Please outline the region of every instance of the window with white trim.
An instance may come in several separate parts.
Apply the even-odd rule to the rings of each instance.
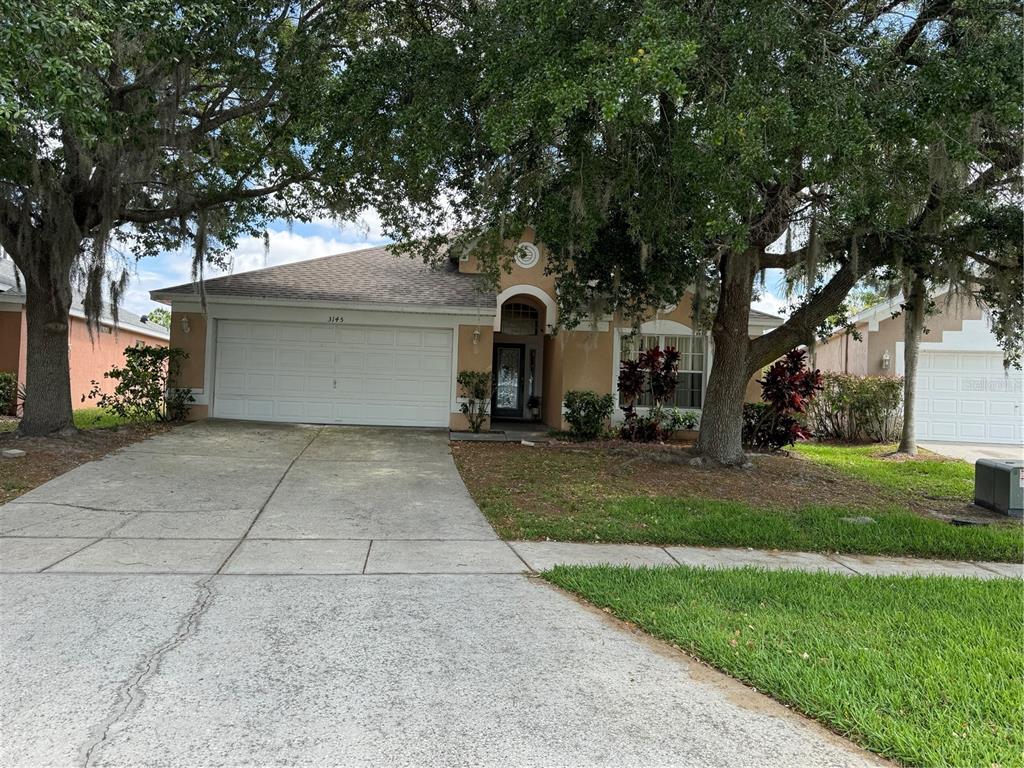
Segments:
[[[637,359],[639,352],[657,346],[663,349],[674,346],[680,353],[677,375],[677,386],[672,402],[666,405],[680,408],[695,409],[702,409],[706,347],[706,339],[702,336],[688,336],[643,334],[621,336],[620,353],[620,361]],[[645,393],[637,404],[641,407],[649,407],[654,404],[649,393]]]

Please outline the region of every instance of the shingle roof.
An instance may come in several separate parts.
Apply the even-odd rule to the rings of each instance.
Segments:
[[[206,280],[204,287],[207,295],[301,300],[437,306],[491,307],[496,299],[495,293],[480,290],[481,281],[476,276],[457,272],[457,263],[451,262],[446,268],[429,266],[408,257],[394,254],[383,246],[287,264]],[[199,295],[198,283],[189,283],[151,292],[152,297],[170,298]]]
[[[25,282],[13,262],[6,254],[0,253],[0,296],[9,297],[16,301],[25,297]],[[132,330],[164,339],[169,339],[168,329],[156,323],[146,321],[141,316],[119,307],[117,327]],[[76,289],[71,306],[71,314],[85,318],[82,293]],[[100,323],[113,326],[114,322],[108,306],[104,306],[100,319]]]

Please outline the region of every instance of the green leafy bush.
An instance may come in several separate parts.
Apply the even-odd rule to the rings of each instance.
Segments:
[[[589,440],[599,437],[606,428],[607,423],[613,412],[614,404],[611,394],[599,395],[589,390],[566,392],[564,404],[566,410],[565,418],[570,426],[570,434],[577,439]]]
[[[699,416],[697,412],[692,410],[688,410],[672,409],[669,413],[669,424],[673,431],[682,429],[689,430],[696,430],[699,424]]]
[[[903,377],[864,377],[840,373],[824,373],[823,378],[823,389],[808,409],[808,419],[817,437],[842,442],[872,442],[887,443],[897,440],[902,429],[903,411]]]
[[[0,371],[0,415],[13,413],[15,406],[18,390],[18,384],[16,374],[4,371]]]
[[[466,417],[471,431],[478,434],[487,420],[491,398],[491,376],[489,372],[473,371],[460,371],[457,378],[465,402],[460,404],[460,410]]]
[[[82,400],[96,400],[98,406],[129,421],[178,421],[184,419],[194,399],[190,388],[171,388],[168,383],[174,380],[180,372],[181,362],[189,356],[181,348],[140,345],[124,349],[125,363],[123,367],[115,366],[104,374],[104,378],[116,382],[112,393],[104,392],[99,383],[93,379],[91,391]]]

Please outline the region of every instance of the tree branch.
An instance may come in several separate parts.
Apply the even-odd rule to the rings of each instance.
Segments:
[[[292,185],[311,180],[314,174],[304,173],[264,187],[250,188],[234,188],[195,198],[192,202],[158,209],[126,209],[121,211],[118,218],[124,223],[147,224],[187,216],[198,211],[210,209],[226,203],[257,198],[283,190]]]
[[[856,269],[849,261],[845,261],[824,287],[792,314],[786,322],[774,330],[751,340],[746,361],[748,371],[751,375],[798,345],[810,342],[816,329],[833,313],[863,274],[867,272],[873,260],[863,256]]]

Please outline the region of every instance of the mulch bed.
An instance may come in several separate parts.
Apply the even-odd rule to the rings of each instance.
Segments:
[[[66,437],[18,437],[12,432],[0,433],[0,449],[16,448],[26,451],[26,457],[11,459],[0,458],[0,504],[8,502],[57,476],[82,464],[102,457],[115,450],[171,428],[162,424],[142,424],[79,431]]]
[[[795,508],[810,504],[838,505],[865,510],[898,506],[923,514],[947,519],[952,516],[991,519],[987,514],[958,500],[912,497],[859,480],[795,454],[752,455],[750,468],[729,468],[691,465],[692,454],[688,445],[642,445],[618,440],[592,443],[550,443],[533,447],[496,443],[453,443],[452,450],[464,480],[474,496],[500,487],[510,500],[538,512],[558,513],[559,497],[574,493],[574,485],[595,499],[628,496],[691,496],[743,502],[757,508]]]

